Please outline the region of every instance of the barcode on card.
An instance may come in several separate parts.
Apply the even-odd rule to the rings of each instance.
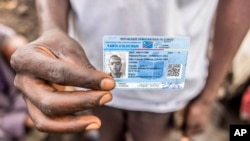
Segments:
[[[182,68],[182,64],[168,64],[167,77],[168,78],[180,78],[181,76]]]

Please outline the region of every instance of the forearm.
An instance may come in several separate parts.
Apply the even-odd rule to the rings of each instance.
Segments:
[[[214,46],[211,59],[210,61],[208,77],[205,87],[203,95],[207,100],[212,101],[216,96],[218,90],[226,75],[234,57],[236,53],[250,26],[250,0],[220,0],[218,7],[217,16],[215,26],[214,42]]]
[[[69,4],[69,0],[36,0],[37,13],[38,15],[41,31],[41,33],[51,30],[58,29],[64,32],[67,32],[68,24],[66,23],[68,23],[67,19],[68,19]]]

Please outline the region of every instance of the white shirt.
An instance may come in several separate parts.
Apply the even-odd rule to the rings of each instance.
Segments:
[[[185,106],[189,100],[197,96],[204,86],[207,75],[207,70],[208,62],[206,53],[207,51],[210,27],[217,4],[217,0],[97,0],[93,1],[87,0],[71,0],[72,10],[70,17],[70,35],[80,42],[84,49],[90,61],[97,69],[102,70],[102,56],[98,54],[102,51],[102,43],[104,35],[131,35],[154,36],[186,36],[191,37],[191,43],[188,56],[186,75],[185,88],[182,90],[113,90],[113,100],[106,105],[127,110],[146,111],[160,113],[175,111]]]

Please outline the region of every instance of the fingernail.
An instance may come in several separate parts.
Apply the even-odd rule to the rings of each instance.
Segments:
[[[99,105],[102,105],[112,100],[112,98],[111,94],[104,94],[106,95],[102,96],[99,102]]]
[[[110,90],[114,88],[115,86],[115,81],[112,79],[108,78],[104,78],[101,82],[101,88],[105,90]]]
[[[100,128],[98,127],[100,126],[96,123],[92,123],[86,127],[86,130],[92,130]]]

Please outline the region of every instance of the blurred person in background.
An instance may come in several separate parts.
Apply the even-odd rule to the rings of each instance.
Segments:
[[[217,91],[225,76],[236,52],[250,25],[249,12],[250,0],[229,0],[225,1],[209,0],[165,0],[161,1],[151,0],[146,1],[140,0],[132,0],[128,1],[122,0],[98,0],[94,1],[62,0],[37,0],[36,4],[40,22],[41,34],[39,38],[23,48],[18,49],[12,57],[11,63],[17,72],[16,79],[16,86],[22,90],[32,119],[39,130],[50,132],[77,132],[85,130],[98,129],[101,123],[98,118],[91,116],[75,116],[75,112],[99,106],[93,110],[103,123],[100,129],[100,141],[124,141],[128,131],[134,141],[162,141],[166,138],[170,129],[169,124],[172,113],[184,109],[183,135],[187,136],[202,132],[205,128],[211,113],[212,105],[216,98]],[[114,81],[110,76],[99,71],[103,66],[102,56],[98,53],[102,51],[102,40],[104,35],[181,36],[187,36],[191,38],[187,66],[185,88],[179,91],[126,90],[114,90],[112,97],[110,91],[114,86]],[[214,46],[210,60],[206,57],[211,24],[217,8],[214,38]],[[74,91],[70,92],[56,91],[50,83],[75,86],[91,89],[84,91]],[[108,102],[105,106],[100,106]],[[42,63],[43,68],[39,67]]]
[[[14,86],[14,74],[12,69],[10,66],[9,61],[12,53],[19,47],[27,43],[27,41],[24,37],[19,35],[12,29],[0,23],[0,141],[9,141],[18,140],[25,136],[27,126],[32,128],[33,124],[28,115],[26,106],[21,94]]]

